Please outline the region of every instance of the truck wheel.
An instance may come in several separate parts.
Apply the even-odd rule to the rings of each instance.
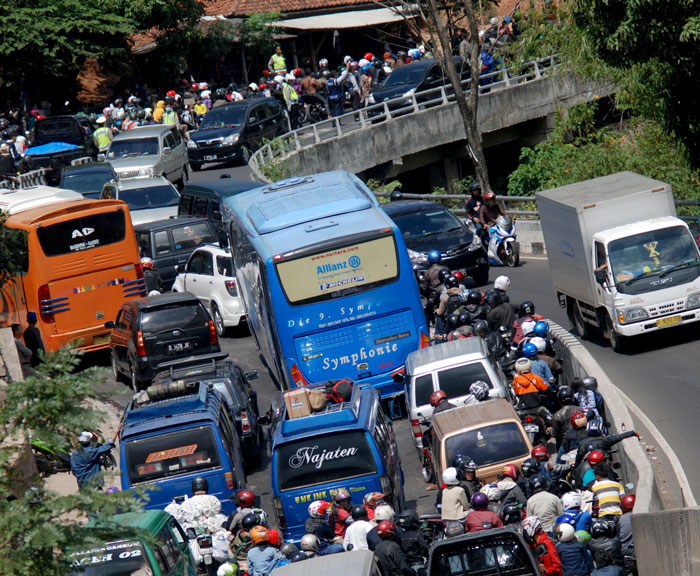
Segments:
[[[605,335],[609,342],[612,348],[616,353],[620,353],[624,352],[627,347],[627,338],[614,331],[612,320],[608,317],[606,321],[606,328]]]
[[[592,326],[585,321],[582,316],[578,305],[574,300],[570,300],[569,318],[573,326],[577,331],[581,339],[588,340],[592,335]]]

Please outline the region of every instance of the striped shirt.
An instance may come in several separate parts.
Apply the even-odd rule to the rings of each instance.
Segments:
[[[622,511],[620,505],[621,496],[625,494],[625,490],[621,484],[612,480],[607,479],[603,479],[594,483],[592,490],[594,495],[597,499],[599,504],[599,509],[598,516],[601,517],[611,515],[621,515]]]

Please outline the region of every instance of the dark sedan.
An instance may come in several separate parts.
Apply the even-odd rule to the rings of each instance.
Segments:
[[[75,191],[81,194],[87,198],[95,199],[99,199],[104,186],[108,182],[112,181],[116,182],[119,178],[110,163],[102,162],[93,162],[74,166],[68,166],[63,169],[58,187]]]
[[[478,235],[473,234],[465,224],[441,204],[429,201],[406,200],[390,202],[381,206],[392,219],[401,231],[415,271],[428,268],[427,253],[432,250],[438,250],[442,257],[441,263],[453,270],[461,270],[474,279],[476,285],[485,285],[488,281],[489,264],[486,251]]]

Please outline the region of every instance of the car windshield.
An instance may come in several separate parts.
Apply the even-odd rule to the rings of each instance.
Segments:
[[[162,185],[122,190],[119,193],[119,199],[127,203],[131,211],[173,206],[177,206],[180,199],[176,190],[171,184]]]
[[[414,66],[406,65],[398,68],[389,74],[382,84],[382,87],[390,87],[398,85],[416,85],[420,83],[425,74],[426,68],[422,66]]]
[[[208,326],[208,316],[202,305],[198,301],[179,302],[148,309],[143,312],[141,322],[141,326],[144,336],[157,334],[161,332],[177,329],[186,330],[203,326]]]
[[[403,236],[406,240],[436,235],[441,233],[460,229],[462,225],[456,217],[448,210],[441,206],[437,206],[428,210],[421,210],[410,213],[391,215],[392,220],[394,221],[401,231]]]
[[[83,194],[86,198],[99,199],[104,184],[113,179],[112,171],[106,169],[100,170],[92,170],[88,172],[80,172],[65,174],[63,180],[61,187],[67,189]]]
[[[137,541],[128,541],[126,542],[115,542],[88,550],[77,552],[70,555],[73,566],[70,571],[70,575],[93,576],[146,576],[153,573],[142,544]]]
[[[200,126],[200,130],[204,130],[220,128],[229,128],[238,127],[243,124],[245,117],[245,107],[222,107],[217,109],[213,109],[209,112],[204,117]]]
[[[528,455],[529,450],[520,426],[515,422],[505,422],[458,433],[445,440],[445,462],[452,462],[456,453],[468,454],[478,466],[486,466],[502,462],[510,461]]]
[[[151,138],[140,138],[117,140],[112,142],[108,151],[107,158],[112,159],[131,157],[135,157],[151,155],[159,155],[158,137]]]
[[[469,387],[475,381],[485,381],[491,389],[493,386],[483,363],[479,361],[445,369],[438,372],[438,387],[447,394],[448,399],[464,397],[470,394]],[[428,404],[430,396],[434,390],[433,383],[431,375],[425,375],[416,378],[415,387],[416,388],[415,397],[416,406],[424,406]]]

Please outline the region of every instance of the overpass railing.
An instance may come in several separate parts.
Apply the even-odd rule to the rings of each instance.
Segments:
[[[293,130],[265,144],[252,155],[248,164],[255,180],[266,182],[296,175],[273,169],[294,153],[322,142],[339,138],[354,131],[367,129],[375,125],[391,121],[396,118],[451,104],[456,98],[451,85],[447,85],[406,94],[323,121]],[[547,75],[559,65],[558,54],[519,65],[497,70],[480,76],[479,93],[483,94],[504,90],[541,78]],[[471,88],[471,79],[464,79],[462,85],[466,96]]]

